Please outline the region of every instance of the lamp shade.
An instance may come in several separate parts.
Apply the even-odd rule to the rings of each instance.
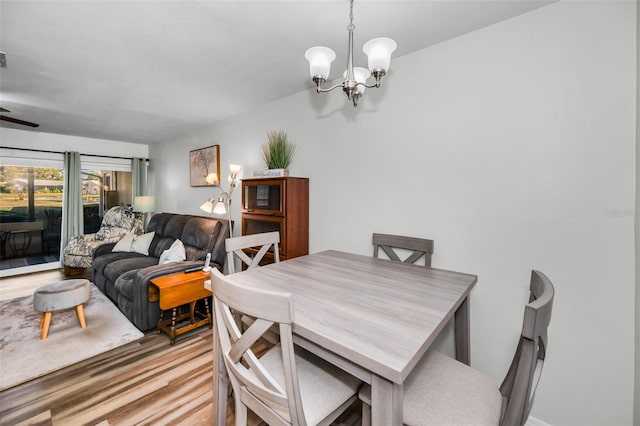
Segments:
[[[236,176],[238,175],[241,169],[241,165],[231,164],[229,165],[230,173],[231,175]]]
[[[354,67],[353,69],[354,73],[354,77],[357,83],[366,84],[367,79],[369,78],[371,74],[368,69],[361,67]],[[366,87],[361,85],[356,87],[357,93],[364,94]],[[344,71],[343,76],[345,79],[347,76],[347,70]]]
[[[330,71],[330,66],[332,61],[335,60],[336,56],[335,52],[331,49],[323,46],[316,46],[309,49],[305,52],[305,58],[309,61],[310,69],[310,74],[312,78],[319,76],[325,80],[329,77]]]
[[[211,199],[210,199],[204,203],[200,206],[200,209],[210,214],[212,213],[214,207]]]
[[[397,45],[394,40],[387,38],[375,38],[370,40],[363,45],[363,51],[368,57],[368,66],[370,71],[381,70],[388,71],[390,65],[391,55],[396,49]]]
[[[227,210],[225,202],[221,201],[218,201],[213,209],[213,213],[216,214],[223,214],[227,213]]]
[[[217,173],[211,173],[207,175],[205,179],[210,185],[215,185],[219,184]]]
[[[137,212],[154,212],[156,209],[156,204],[155,197],[151,196],[135,196],[133,210]]]

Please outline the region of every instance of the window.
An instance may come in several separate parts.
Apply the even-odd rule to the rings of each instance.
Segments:
[[[5,149],[2,153],[0,169],[0,277],[60,267],[64,182],[62,164],[59,154],[47,155],[37,152],[29,153],[33,158],[5,155]],[[92,161],[92,157],[83,157],[82,162],[83,166],[82,175],[84,225],[85,233],[95,233],[99,228],[106,209],[122,203],[131,204],[131,169],[130,160],[114,159],[101,159]]]

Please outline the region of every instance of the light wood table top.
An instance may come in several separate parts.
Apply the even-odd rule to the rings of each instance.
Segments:
[[[402,423],[402,383],[451,318],[456,315],[456,350],[461,352],[462,361],[468,363],[469,346],[468,325],[468,295],[478,279],[475,275],[405,264],[371,257],[335,251],[325,251],[231,275],[227,278],[238,284],[289,292],[294,295],[295,322],[293,328],[298,344],[327,359],[372,385],[372,419],[374,424],[392,425]]]

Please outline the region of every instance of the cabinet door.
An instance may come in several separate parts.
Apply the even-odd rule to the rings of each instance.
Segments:
[[[249,213],[276,216],[284,216],[284,207],[285,181],[282,179],[261,179],[256,181],[243,181],[243,192],[242,196],[243,206],[243,213]]]
[[[286,257],[287,251],[286,219],[282,217],[247,214],[242,214],[242,235],[249,235],[277,231],[280,233],[280,239],[279,250],[282,256]],[[272,248],[268,251],[272,252]]]

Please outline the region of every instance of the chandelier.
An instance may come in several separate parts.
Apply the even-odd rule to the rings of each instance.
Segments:
[[[322,46],[312,47],[305,52],[305,58],[309,61],[311,77],[316,84],[316,93],[328,92],[340,87],[355,107],[367,88],[380,87],[381,78],[386,74],[389,68],[392,53],[397,47],[396,42],[389,38],[375,38],[364,44],[363,49],[368,58],[368,69],[353,66],[353,34],[355,27],[353,23],[353,4],[354,0],[350,0],[350,21],[347,27],[349,37],[347,70],[343,73],[344,81],[329,88],[322,88],[321,84],[325,83],[329,76],[331,62],[335,59],[336,55],[332,49]],[[368,85],[367,80],[372,76],[376,79],[374,84]]]

